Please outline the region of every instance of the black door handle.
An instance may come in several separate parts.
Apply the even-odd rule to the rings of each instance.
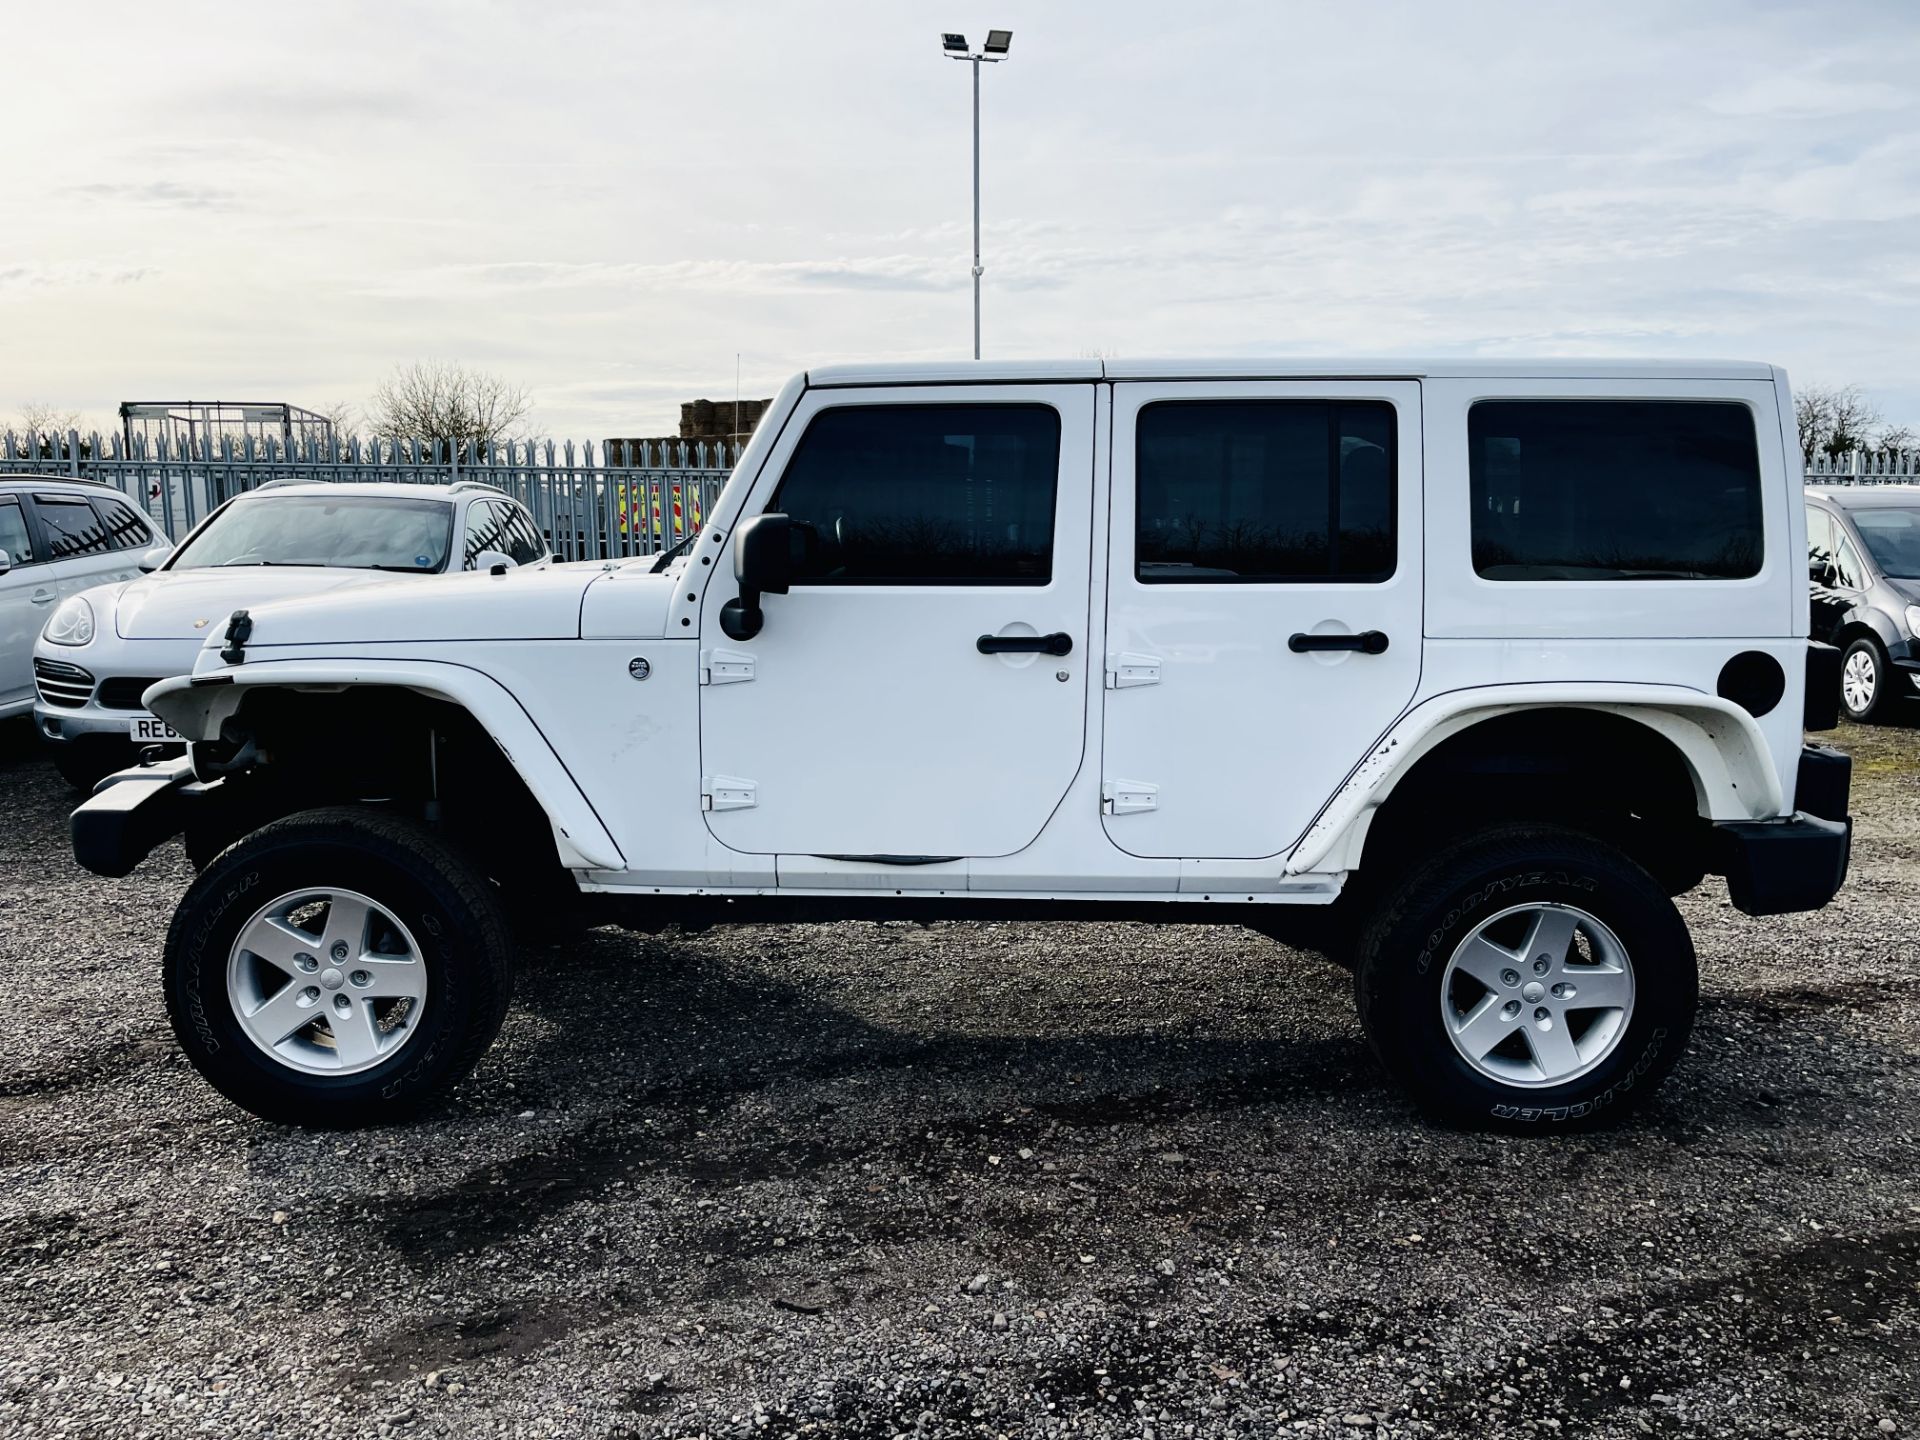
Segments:
[[[980,654],[1041,653],[1056,656],[1064,656],[1072,653],[1073,643],[1071,636],[1063,632],[1040,636],[1006,636],[980,635],[975,646]]]
[[[1389,638],[1383,631],[1369,630],[1355,634],[1319,634],[1295,633],[1289,639],[1288,648],[1295,653],[1314,651],[1353,651],[1377,655],[1388,650]]]

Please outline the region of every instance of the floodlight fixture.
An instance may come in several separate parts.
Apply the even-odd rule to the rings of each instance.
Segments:
[[[954,32],[942,32],[942,47],[946,58],[968,61],[972,67],[973,113],[973,262],[972,266],[974,323],[973,350],[975,360],[981,356],[981,278],[983,274],[980,252],[980,72],[983,64],[1000,63],[1010,57],[1011,30],[991,29],[988,33],[982,52],[972,52],[964,35]]]

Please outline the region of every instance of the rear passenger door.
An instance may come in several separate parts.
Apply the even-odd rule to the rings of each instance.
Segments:
[[[137,559],[147,546],[150,533],[144,525],[138,525],[138,547],[126,544],[137,533],[127,524],[134,519],[128,511],[127,521],[110,523],[87,495],[38,493],[32,499],[48,549],[47,577],[62,599],[99,584],[138,576]]]
[[[1121,383],[1115,387],[1105,680],[1103,817],[1109,839],[1128,853],[1146,857],[1261,858],[1291,849],[1316,813],[1404,708],[1418,685],[1421,663],[1421,401],[1418,383],[1372,382]]]

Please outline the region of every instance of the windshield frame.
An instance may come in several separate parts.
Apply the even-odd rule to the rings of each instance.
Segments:
[[[1847,508],[1844,512],[1850,528],[1858,537],[1862,551],[1876,572],[1882,577],[1899,580],[1920,580],[1920,563],[1913,566],[1915,573],[1903,574],[1891,567],[1887,557],[1876,546],[1873,527],[1861,524],[1861,518],[1867,515],[1897,513],[1914,517],[1911,529],[1920,534],[1920,504],[1899,505],[1883,504]]]
[[[265,495],[255,491],[235,496],[217,508],[176,547],[158,573],[181,571],[207,571],[223,568],[283,568],[361,570],[370,573],[422,575],[447,573],[454,560],[454,532],[460,506],[453,500],[434,495],[412,496],[350,493],[335,495],[310,492],[292,495]],[[298,506],[317,502],[326,506],[350,505],[356,508],[375,508],[417,513],[438,511],[446,522],[436,563],[430,567],[344,564],[333,560],[269,560],[252,563],[229,561],[182,564],[237,507],[269,504]]]

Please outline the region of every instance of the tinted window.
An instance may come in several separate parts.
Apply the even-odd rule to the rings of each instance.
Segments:
[[[1042,405],[891,405],[826,409],[812,420],[768,509],[788,514],[802,534],[795,583],[960,583],[1045,584],[1050,573],[1060,437],[1058,412]]]
[[[1163,402],[1143,408],[1136,429],[1137,475],[1136,575],[1142,582],[1229,582],[1376,581],[1390,577],[1395,567],[1394,529],[1395,417],[1385,402],[1275,401]]]
[[[1858,590],[1865,588],[1864,573],[1852,541],[1843,533],[1839,533],[1835,555],[1835,583],[1842,588]]]
[[[506,552],[507,548],[499,513],[491,503],[479,499],[470,504],[467,511],[467,523],[462,567],[474,569],[478,555],[484,551]]]
[[[153,535],[148,525],[125,503],[111,498],[95,502],[104,524],[108,542],[114,549],[147,549],[153,542]]]
[[[1818,576],[1824,573],[1824,567],[1832,563],[1833,539],[1832,522],[1826,512],[1814,506],[1807,506],[1808,557],[1810,574]]]
[[[307,566],[375,569],[414,573],[438,572],[446,566],[452,537],[454,507],[444,501],[361,496],[263,495],[239,498],[217,513],[200,533],[185,543],[168,568],[173,570],[220,566]]]
[[[1761,482],[1753,418],[1746,406],[1723,402],[1527,400],[1476,403],[1469,412],[1473,563],[1480,576],[1495,580],[1733,579],[1755,575],[1762,562]]]
[[[5,551],[12,566],[16,567],[31,563],[35,560],[21,505],[14,501],[0,499],[0,549]]]
[[[531,517],[522,506],[511,502],[498,501],[493,503],[500,516],[501,529],[505,542],[505,553],[519,565],[533,563],[545,557],[547,549],[544,539]]]
[[[1885,575],[1905,579],[1920,578],[1920,509],[1906,508],[1856,509],[1851,512],[1851,519],[1873,561]]]
[[[85,498],[35,495],[34,503],[46,534],[50,560],[56,560],[106,553],[110,549],[105,528]]]

